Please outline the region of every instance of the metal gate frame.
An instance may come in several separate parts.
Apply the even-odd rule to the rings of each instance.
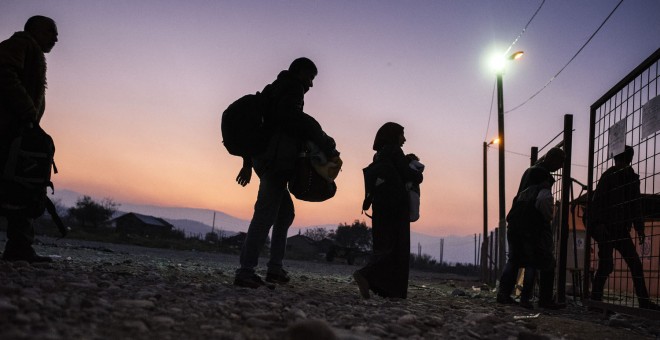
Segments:
[[[640,129],[641,114],[642,106],[650,99],[659,95],[660,81],[660,49],[658,49],[594,103],[590,108],[589,149],[587,197],[592,197],[596,173],[602,174],[609,161],[606,155],[609,141],[605,142],[605,134],[613,124],[617,114],[620,116],[618,121],[625,119],[633,122],[633,126],[626,129],[625,141],[640,150],[644,144],[645,155],[649,152],[648,139],[642,136]],[[602,309],[655,318],[660,318],[660,312],[651,311],[633,307],[591,300],[583,299],[585,305]],[[587,226],[585,242],[583,281],[583,290],[587,296],[590,291],[591,271],[591,252],[592,244],[589,230]],[[653,137],[654,161],[656,156],[660,157],[660,153],[655,151],[656,138],[660,143],[660,134],[656,132]],[[660,173],[660,169],[651,176],[650,181],[653,181],[653,176]],[[596,137],[596,130],[597,126],[601,128]],[[642,155],[638,154],[638,164],[640,159]],[[644,159],[644,165],[649,159]],[[598,114],[602,115],[598,119]]]

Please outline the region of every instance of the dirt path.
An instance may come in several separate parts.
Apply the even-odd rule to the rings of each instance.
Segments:
[[[155,249],[69,240],[42,239],[44,244],[36,247],[39,253],[58,256],[53,264],[30,265],[24,262],[9,263],[0,261],[0,339],[286,339],[309,339],[305,332],[311,332],[315,339],[522,339],[653,339],[660,333],[660,322],[620,315],[604,316],[573,305],[559,312],[533,311],[538,317],[517,320],[516,317],[531,315],[529,310],[495,304],[493,292],[472,289],[477,283],[432,273],[412,272],[408,300],[376,298],[361,300],[350,274],[359,267],[335,263],[291,261],[285,263],[293,278],[291,283],[273,290],[236,288],[231,284],[238,259],[231,255]]]

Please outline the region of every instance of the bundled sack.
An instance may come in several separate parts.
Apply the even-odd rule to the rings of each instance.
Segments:
[[[54,188],[51,179],[51,172],[58,173],[54,163],[55,146],[52,139],[40,126],[29,124],[20,130],[16,137],[12,138],[9,145],[3,145],[0,154],[0,216],[9,213],[20,213],[30,218],[38,218],[47,210],[58,227],[64,237],[69,229],[64,226],[56,211],[54,204],[47,196],[47,187]]]
[[[306,149],[299,157],[296,162],[293,178],[288,182],[288,189],[297,199],[310,202],[321,202],[329,199],[335,196],[337,188],[335,181],[343,163],[339,157],[329,162],[325,156],[315,144],[311,142],[306,142]]]

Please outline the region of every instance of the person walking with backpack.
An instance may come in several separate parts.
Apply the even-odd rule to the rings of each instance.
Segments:
[[[0,165],[5,168],[11,141],[27,126],[38,126],[45,110],[46,68],[45,54],[50,52],[58,40],[58,32],[55,22],[50,18],[42,16],[33,16],[27,20],[23,32],[17,32],[10,38],[0,42]],[[49,262],[52,258],[37,255],[32,246],[34,238],[34,228],[31,220],[26,214],[26,207],[13,205],[6,202],[0,202],[0,210],[7,219],[7,241],[3,254],[3,259],[8,261]],[[4,180],[0,189],[3,196],[12,194],[3,191],[8,190]]]
[[[284,270],[282,261],[285,254],[287,232],[295,217],[293,201],[287,187],[287,182],[291,177],[302,146],[307,140],[316,144],[330,161],[339,156],[334,139],[327,135],[316,120],[303,111],[305,93],[313,86],[313,82],[318,72],[315,64],[310,59],[302,57],[293,61],[287,70],[281,71],[274,82],[266,86],[259,95],[264,112],[263,116],[264,130],[271,136],[265,151],[252,157],[243,156],[243,165],[236,179],[237,183],[244,186],[250,182],[253,168],[260,179],[260,183],[252,219],[240,255],[240,268],[236,271],[234,285],[242,287],[257,288],[267,285],[255,272],[259,255],[265,244],[269,231],[272,227],[270,258],[267,267],[266,282],[284,284],[290,281],[288,273]]]
[[[553,205],[553,200],[550,190],[555,181],[551,173],[560,169],[563,165],[565,157],[564,151],[559,148],[551,148],[539,163],[527,169],[522,177],[517,194],[513,201],[512,207],[507,216],[507,239],[509,246],[509,252],[507,261],[501,275],[496,301],[501,304],[511,304],[516,303],[511,297],[516,281],[519,269],[525,268],[522,291],[520,297],[520,306],[529,309],[534,308],[531,301],[537,271],[539,271],[539,307],[550,309],[558,309],[564,306],[553,301],[553,295],[555,260],[553,252],[554,248],[553,233],[551,224]]]
[[[614,156],[614,165],[603,173],[593,193],[593,198],[590,202],[588,224],[592,236],[598,245],[598,266],[592,284],[591,300],[602,301],[606,281],[614,269],[613,253],[615,249],[619,252],[629,268],[640,308],[655,310],[660,310],[659,306],[650,300],[644,277],[644,273],[641,261],[634,244],[630,232],[633,226],[639,239],[640,244],[644,244],[646,236],[644,223],[642,219],[640,184],[639,177],[630,165],[634,155],[634,148],[626,145],[623,153]]]
[[[407,298],[410,251],[410,195],[406,188],[406,182],[410,182],[414,185],[420,184],[424,178],[422,172],[415,170],[409,166],[409,161],[403,153],[402,147],[406,140],[403,127],[397,123],[387,122],[377,132],[373,145],[373,149],[376,153],[370,166],[365,169],[365,185],[367,193],[362,210],[366,210],[372,205],[372,222],[373,254],[368,264],[360,270],[354,272],[353,276],[358,286],[361,296],[367,300],[370,296],[370,291],[382,297]]]

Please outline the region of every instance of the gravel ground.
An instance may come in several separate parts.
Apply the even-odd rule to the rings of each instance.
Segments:
[[[637,339],[657,339],[660,334],[660,321],[617,314],[594,313],[573,305],[562,311],[529,310],[495,304],[495,292],[478,288],[480,283],[446,275],[411,271],[409,299],[360,298],[350,274],[359,267],[339,263],[286,261],[285,266],[293,278],[290,284],[277,286],[276,290],[238,288],[231,285],[238,258],[234,255],[169,250],[71,240],[40,238],[41,244],[36,247],[38,253],[57,257],[55,263],[31,265],[25,262],[0,262],[0,339],[360,339],[620,339],[633,337]],[[265,275],[265,268],[260,267],[257,273]]]

